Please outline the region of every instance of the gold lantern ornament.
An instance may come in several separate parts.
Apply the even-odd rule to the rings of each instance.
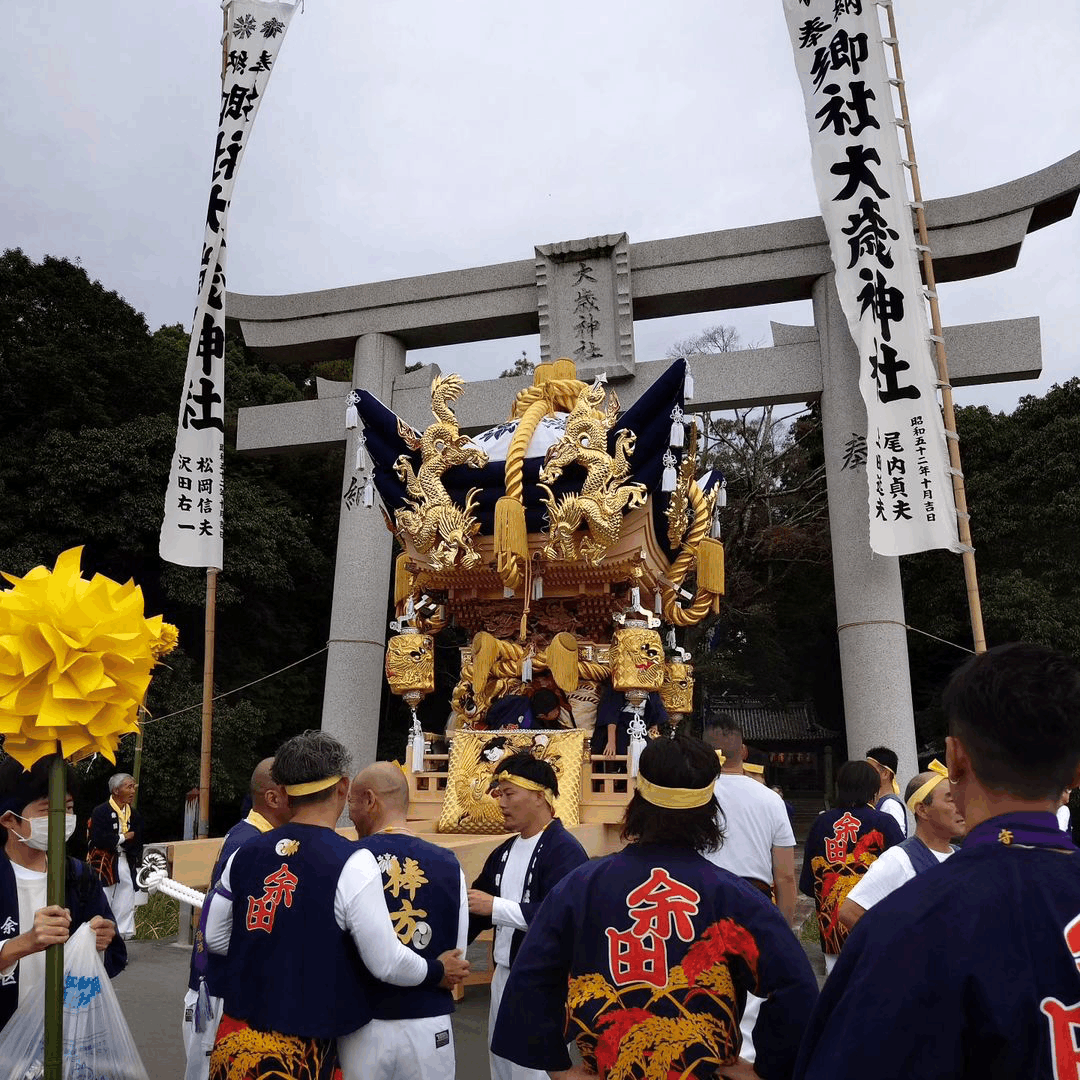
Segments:
[[[401,696],[411,709],[410,755],[412,770],[416,772],[422,771],[425,751],[425,740],[416,709],[425,696],[435,689],[434,648],[432,637],[416,628],[404,626],[398,621],[392,626],[400,631],[388,640],[385,664],[385,673],[392,692]]]
[[[665,662],[664,680],[660,690],[661,697],[674,729],[684,716],[692,712],[694,687],[693,670],[689,654],[683,648],[677,648],[675,657]]]
[[[664,647],[657,629],[660,621],[641,604],[639,587],[631,589],[631,602],[629,608],[614,616],[614,621],[622,627],[613,634],[609,657],[612,688],[624,694],[627,705],[631,707],[632,717],[629,723],[629,774],[636,777],[638,760],[646,742],[645,708],[650,692],[660,690],[664,677]]]

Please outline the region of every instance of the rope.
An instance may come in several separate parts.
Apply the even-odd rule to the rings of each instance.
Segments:
[[[676,588],[681,585],[696,560],[698,544],[708,532],[711,522],[713,497],[705,495],[695,481],[689,485],[687,494],[694,516],[678,557],[672,565],[667,576],[674,588],[663,582],[659,583],[664,618],[674,626],[683,627],[698,624],[713,606],[714,594],[700,589],[689,607],[684,607],[680,602]]]

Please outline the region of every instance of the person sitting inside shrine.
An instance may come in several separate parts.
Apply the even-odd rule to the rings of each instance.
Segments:
[[[904,802],[899,796],[899,789],[896,777],[898,762],[897,753],[886,746],[878,746],[867,751],[866,760],[873,766],[879,777],[879,786],[876,798],[871,802],[875,809],[885,812],[895,819],[905,837],[909,834],[908,820]]]
[[[1080,667],[1073,658],[1042,646],[1013,643],[973,656],[954,673],[941,696],[947,722],[946,763],[955,804],[969,828],[959,852],[875,904],[854,928],[808,1026],[795,1075],[802,1080],[860,1080],[867,1075],[866,1057],[852,1051],[872,1040],[875,1059],[887,1065],[888,1076],[969,1080],[1059,1080],[1076,1077],[1080,1061],[1075,1035],[1080,1023],[1080,918],[1080,851],[1057,825],[1055,812],[1062,789],[1080,783]]]
[[[659,693],[655,691],[649,693],[642,709],[637,709],[628,702],[625,694],[608,686],[601,697],[597,710],[596,723],[591,740],[591,754],[609,758],[628,754],[630,742],[630,723],[639,716],[644,722],[645,730],[655,727],[660,733],[670,729],[670,719]]]
[[[539,688],[532,693],[531,700],[531,708],[535,728],[554,729],[564,727],[562,719],[562,709],[558,698],[554,692],[545,688]],[[569,727],[573,726],[572,718]]]
[[[495,1028],[493,1052],[558,1079],[614,1074],[635,1080],[655,1076],[789,1077],[801,1036],[819,991],[806,955],[778,910],[754,889],[702,857],[722,844],[723,834],[713,787],[719,764],[715,753],[699,740],[678,736],[651,741],[641,754],[637,788],[623,819],[624,850],[573,869],[548,897],[531,926],[509,976]],[[740,1059],[739,1015],[748,992],[764,998],[757,1029],[757,1068]],[[576,1040],[585,1068],[572,1066],[566,1039]]]
[[[510,695],[497,699],[491,703],[483,722],[485,730],[522,730],[536,727],[529,697],[523,694],[521,695]]]
[[[904,837],[894,818],[870,805],[878,790],[879,774],[868,761],[848,761],[840,769],[837,778],[837,805],[833,810],[820,813],[812,824],[807,838],[799,884],[800,891],[814,898],[826,971],[832,972],[848,932],[839,918],[840,906],[856,883],[878,856],[888,848],[903,841]]]
[[[291,822],[246,840],[231,856],[209,901],[205,937],[209,951],[226,957],[224,1007],[210,1061],[210,1080],[257,1080],[271,1075],[282,1080],[339,1080],[336,1038],[356,1031],[372,1018],[369,975],[392,985],[434,987],[446,979],[461,980],[469,967],[456,949],[433,959],[424,958],[399,942],[386,907],[381,873],[372,854],[334,830],[348,799],[350,755],[342,744],[322,731],[307,731],[286,741],[278,750],[271,769],[272,780],[283,787],[293,811]]]
[[[883,852],[853,888],[839,909],[839,919],[849,932],[868,909],[917,875],[942,863],[956,851],[953,841],[962,836],[965,830],[964,820],[957,810],[945,767],[935,760],[930,770],[916,775],[909,783],[906,790],[906,802],[916,821],[915,835]]]
[[[100,883],[89,867],[71,857],[66,860],[65,906],[47,904],[47,862],[49,774],[53,758],[40,758],[28,772],[13,757],[0,762],[0,833],[4,838],[0,858],[0,1029],[5,1025],[20,1004],[45,983],[45,950],[52,944],[64,944],[81,925],[89,922],[107,973],[113,978],[127,966],[127,952]],[[69,840],[76,826],[73,797],[73,777],[69,770],[64,834]]]
[[[544,899],[570,870],[589,860],[582,846],[553,813],[559,784],[553,766],[524,752],[505,757],[496,768],[492,781],[497,784],[497,801],[507,829],[517,834],[496,848],[486,860],[483,869],[468,892],[470,942],[482,931],[495,928],[489,1021],[489,1040],[493,1030],[504,988],[521,944]],[[491,1080],[546,1080],[545,1075],[514,1064],[506,1055],[490,1052]]]
[[[526,685],[526,690],[533,702],[533,714],[537,716],[537,709],[535,703],[535,697],[539,692],[549,693],[555,697],[559,711],[554,723],[539,725],[554,728],[567,728],[571,729],[577,726],[572,705],[567,695],[557,684],[552,674],[548,671],[541,671],[534,674],[532,681]],[[551,710],[550,706],[544,711],[550,715]]]

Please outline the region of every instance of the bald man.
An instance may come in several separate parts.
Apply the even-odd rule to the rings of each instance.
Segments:
[[[207,1080],[211,1053],[221,1015],[225,958],[210,954],[205,946],[201,919],[192,953],[188,991],[185,997],[182,1029],[187,1059],[185,1080]],[[285,824],[291,820],[292,812],[285,790],[273,781],[270,770],[273,760],[271,756],[259,762],[252,774],[250,784],[251,811],[227,832],[211,874],[210,888],[216,885],[230,856],[247,840]],[[199,1007],[200,987],[202,991],[203,1005]]]
[[[378,761],[361,771],[354,779],[349,794],[349,814],[359,836],[358,846],[371,851],[382,873],[385,897],[391,920],[401,942],[431,960],[450,949],[466,949],[469,919],[466,881],[454,854],[417,836],[408,826],[409,791],[405,776],[396,764]],[[397,987],[370,979],[371,1022],[337,1041],[343,1080],[453,1080],[456,1067],[451,1015],[454,1009],[451,991],[441,988]]]

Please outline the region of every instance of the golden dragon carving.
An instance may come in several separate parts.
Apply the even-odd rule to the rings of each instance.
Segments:
[[[609,547],[618,541],[621,531],[623,510],[643,506],[647,496],[645,485],[636,482],[622,483],[630,472],[628,460],[634,449],[636,435],[627,429],[618,433],[613,456],[607,453],[607,436],[619,413],[618,397],[612,392],[605,411],[600,411],[606,395],[603,386],[598,382],[581,390],[566,423],[564,436],[548,450],[538,486],[545,491],[549,522],[548,542],[543,551],[545,559],[564,562],[584,560],[595,566],[601,563]],[[580,491],[557,498],[549,486],[559,478],[566,467],[574,462],[585,467],[586,478]],[[587,525],[587,534],[576,538],[575,533],[583,523]]]
[[[432,384],[432,412],[437,420],[419,436],[399,420],[398,433],[410,449],[422,451],[422,462],[418,472],[414,472],[412,461],[404,454],[398,457],[393,469],[406,486],[408,506],[395,513],[396,527],[407,534],[417,552],[426,555],[435,570],[447,570],[456,565],[471,570],[482,561],[473,544],[480,525],[473,514],[480,488],[469,489],[463,509],[454,503],[442,482],[442,476],[450,468],[460,465],[481,468],[488,463],[488,456],[459,431],[457,420],[449,405],[463,393],[464,382],[458,374],[436,377]]]

